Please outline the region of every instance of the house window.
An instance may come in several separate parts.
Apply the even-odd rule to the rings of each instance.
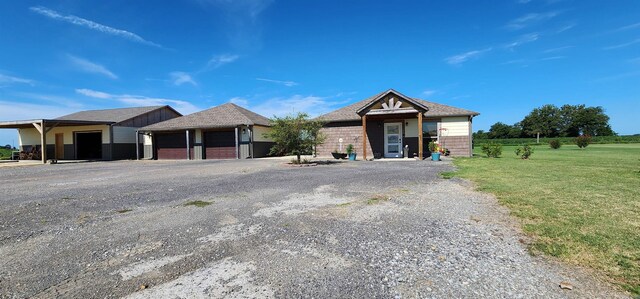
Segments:
[[[437,122],[423,122],[423,137],[426,138],[437,139],[438,137],[438,127]]]

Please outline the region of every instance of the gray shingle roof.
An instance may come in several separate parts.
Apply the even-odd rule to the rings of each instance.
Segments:
[[[144,107],[118,108],[114,109],[92,110],[81,111],[56,118],[58,120],[66,120],[89,121],[112,123],[117,123],[122,122],[143,114],[159,109],[170,106],[148,106]]]
[[[241,125],[255,125],[270,126],[269,119],[263,116],[231,103],[227,103],[222,105],[184,116],[172,119],[147,126],[140,129],[142,131],[163,131],[191,129],[226,128],[235,127]]]
[[[328,122],[349,121],[358,121],[362,118],[355,112],[362,107],[366,105],[388,91],[380,93],[366,99],[317,117],[317,119],[323,120]],[[429,109],[424,115],[426,117],[460,116],[475,116],[480,114],[473,111],[436,103],[416,98],[411,98],[425,106]]]

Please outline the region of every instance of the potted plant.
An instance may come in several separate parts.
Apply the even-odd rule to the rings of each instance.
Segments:
[[[343,159],[347,158],[347,154],[345,153],[341,153],[337,151],[339,150],[335,149],[332,153],[332,156],[336,159]]]
[[[347,154],[349,158],[349,160],[354,161],[356,160],[356,155],[357,155],[352,144],[348,144],[347,149],[346,147]]]
[[[440,159],[440,147],[438,143],[434,141],[431,141],[428,145],[429,150],[431,153],[432,162],[433,161],[439,161]]]

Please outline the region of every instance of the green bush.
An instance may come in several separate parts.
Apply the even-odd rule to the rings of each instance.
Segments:
[[[557,139],[553,139],[549,141],[550,148],[553,149],[559,149],[561,147],[562,143]]]
[[[502,153],[502,145],[500,144],[493,143],[489,143],[487,144],[483,144],[482,147],[482,152],[486,154],[488,156],[486,157],[495,158],[499,157]]]
[[[527,159],[532,155],[534,151],[532,147],[528,145],[524,145],[517,148],[516,147],[515,154],[518,156],[522,159]]]
[[[582,135],[575,138],[575,142],[578,147],[583,149],[584,148],[585,148],[591,143],[592,139],[592,137],[588,135]]]
[[[348,155],[350,155],[354,152],[354,148],[353,144],[348,144],[347,148],[346,146],[346,151]]]

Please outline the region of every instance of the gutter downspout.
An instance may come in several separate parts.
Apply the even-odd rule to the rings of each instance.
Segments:
[[[140,144],[139,140],[140,134],[139,130],[136,130],[136,160],[140,160],[140,147],[139,149]]]

